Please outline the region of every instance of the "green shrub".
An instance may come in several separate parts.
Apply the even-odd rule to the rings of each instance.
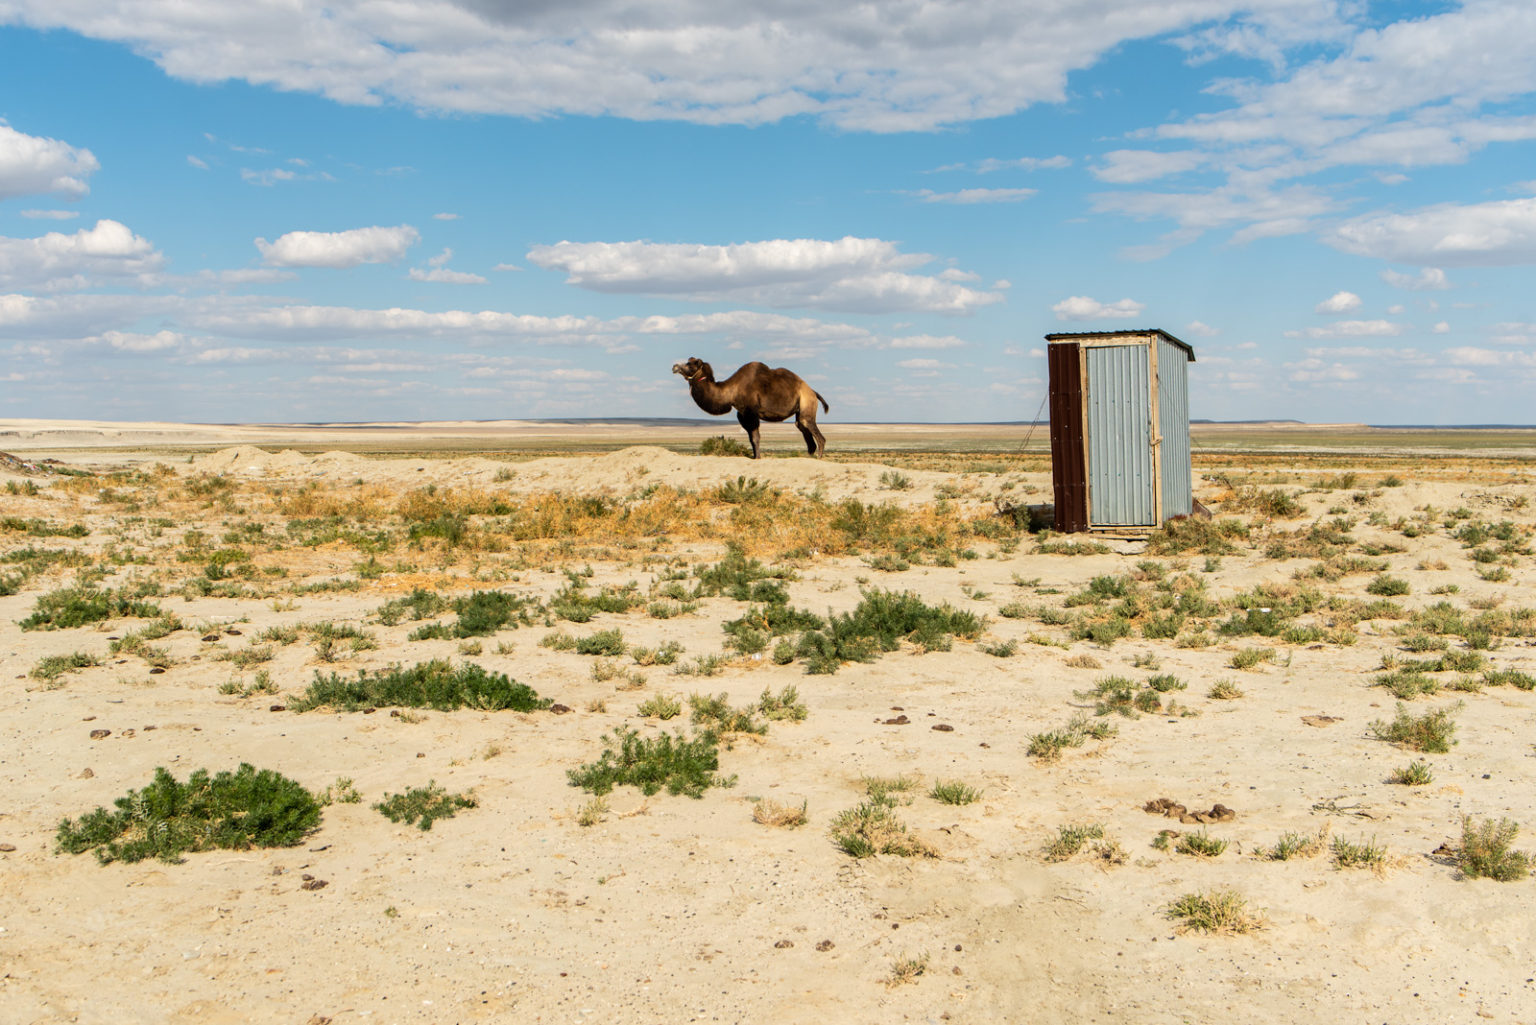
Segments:
[[[631,585],[619,588],[605,588],[595,594],[589,594],[580,580],[574,578],[551,599],[549,610],[558,617],[572,622],[587,623],[598,613],[622,613],[646,604],[646,599]]]
[[[1422,695],[1427,696],[1436,694],[1439,689],[1439,682],[1421,672],[1406,670],[1400,670],[1395,672],[1376,677],[1373,685],[1387,688],[1398,699],[1406,701]]]
[[[927,650],[947,650],[951,637],[957,635],[973,640],[982,631],[983,621],[973,613],[956,610],[946,604],[936,607],[928,606],[914,592],[866,591],[859,605],[852,612],[830,616],[824,629],[805,631],[797,647],[797,655],[807,660],[807,671],[811,673],[833,673],[843,661],[870,662],[881,652],[896,650],[901,640],[907,640]]]
[[[239,849],[296,845],[320,823],[321,811],[317,798],[296,782],[270,770],[258,770],[243,762],[236,771],[210,776],[207,770],[196,771],[182,784],[163,767],[157,768],[154,781],[142,791],[132,791],[115,801],[115,813],[100,807],[77,821],[64,819],[57,828],[58,851],[75,855],[91,849],[103,865],[115,860],[136,862],[152,856],[175,864],[184,852],[216,848]]]
[[[620,656],[626,653],[627,648],[623,640],[621,631],[616,627],[576,639],[575,650],[578,654],[601,656]]]
[[[116,618],[155,618],[163,615],[161,609],[153,603],[131,598],[120,591],[98,589],[87,587],[77,587],[57,590],[41,596],[37,599],[33,613],[19,623],[23,630],[43,630],[68,629]]]
[[[29,672],[30,677],[52,683],[64,674],[86,668],[100,665],[100,658],[82,651],[65,655],[44,656]]]
[[[1210,836],[1203,830],[1198,833],[1187,833],[1180,836],[1174,849],[1178,853],[1187,854],[1202,857],[1215,857],[1223,853],[1228,845],[1228,841]]]
[[[478,801],[471,793],[451,794],[430,780],[427,786],[414,788],[399,794],[386,794],[384,800],[372,806],[392,822],[416,826],[423,831],[431,830],[434,820],[454,817],[458,810],[477,807]]]
[[[1431,753],[1447,753],[1454,742],[1452,737],[1457,725],[1452,717],[1454,712],[1461,708],[1461,704],[1433,710],[1417,717],[1410,714],[1404,705],[1398,703],[1395,718],[1390,724],[1380,720],[1373,721],[1369,726],[1376,737],[1413,750]]]
[[[1277,654],[1275,648],[1244,648],[1233,655],[1229,663],[1232,668],[1243,670],[1250,669],[1259,664],[1274,661]]]
[[[829,829],[834,844],[845,853],[855,858],[864,858],[882,854],[910,857],[914,856],[935,857],[936,853],[929,845],[909,834],[905,825],[886,801],[873,799],[838,814]]]
[[[729,438],[725,436],[717,436],[704,439],[699,448],[699,454],[705,456],[751,457],[751,448],[734,438]]]
[[[758,702],[757,708],[769,721],[784,721],[801,722],[808,717],[808,708],[800,699],[797,687],[787,684],[776,696],[769,688],[765,688]]]
[[[930,797],[945,804],[952,805],[963,805],[975,802],[980,798],[983,791],[959,781],[935,781],[930,792]]]
[[[1410,588],[1407,582],[1401,579],[1391,577],[1386,574],[1380,574],[1369,583],[1366,588],[1367,593],[1385,597],[1404,595],[1409,593]]]
[[[1060,862],[1068,860],[1077,855],[1088,840],[1104,838],[1105,832],[1103,826],[1098,824],[1066,825],[1058,828],[1058,834],[1044,850],[1045,861]]]
[[[378,609],[375,614],[383,625],[394,626],[408,615],[411,620],[417,621],[437,615],[449,607],[449,602],[436,593],[420,588],[415,588],[405,597],[390,600]]]
[[[337,674],[323,675],[317,671],[314,680],[303,695],[291,701],[290,710],[301,712],[324,706],[350,711],[376,707],[429,707],[443,712],[466,707],[489,711],[507,710],[529,712],[550,708],[552,701],[538,696],[533,689],[502,674],[489,672],[474,663],[464,663],[455,668],[448,660],[432,660],[407,668],[397,665],[374,671],[359,670],[355,679],[346,679]]]
[[[1246,934],[1263,927],[1263,915],[1249,911],[1245,898],[1233,890],[1224,889],[1210,892],[1186,894],[1172,903],[1165,911],[1167,917],[1180,923],[1181,930],[1196,930],[1205,932]]]
[[[691,711],[691,722],[719,734],[739,733],[766,734],[768,726],[755,718],[759,708],[753,705],[731,708],[727,695],[723,693],[711,696],[695,694],[688,698]]]
[[[680,700],[670,695],[659,694],[651,697],[638,705],[637,711],[640,716],[653,717],[663,720],[668,720],[675,717],[681,713],[682,705]]]
[[[641,737],[637,731],[620,726],[615,728],[598,760],[566,773],[571,784],[599,796],[609,793],[617,785],[634,785],[649,797],[665,787],[670,793],[700,798],[710,786],[734,786],[734,777],[723,778],[718,775],[718,738],[708,731],[698,733],[693,738],[663,733],[649,739]]]
[[[1468,815],[1463,821],[1463,835],[1458,857],[1458,866],[1467,878],[1489,878],[1499,881],[1513,881],[1526,878],[1531,873],[1533,860],[1530,854],[1510,848],[1519,831],[1518,823],[1502,818],[1495,822],[1487,819],[1479,825]]]
[[[1396,769],[1390,774],[1387,781],[1393,784],[1413,786],[1427,785],[1433,781],[1433,773],[1428,763],[1421,760],[1416,760],[1407,766]]]
[[[1352,842],[1336,836],[1329,845],[1336,866],[1340,868],[1367,868],[1380,872],[1387,866],[1388,851],[1386,847],[1377,843],[1374,837],[1368,841]]]

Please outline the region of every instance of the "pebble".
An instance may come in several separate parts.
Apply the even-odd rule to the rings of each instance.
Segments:
[[[90,732],[90,738],[93,740],[103,739],[110,735],[111,731],[107,729],[97,729]]]

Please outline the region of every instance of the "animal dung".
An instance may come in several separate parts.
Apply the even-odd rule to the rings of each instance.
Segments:
[[[1150,814],[1157,814],[1176,819],[1184,824],[1210,824],[1231,821],[1237,817],[1235,811],[1218,802],[1208,811],[1190,812],[1187,807],[1168,798],[1158,798],[1147,802],[1143,807],[1144,811]]]

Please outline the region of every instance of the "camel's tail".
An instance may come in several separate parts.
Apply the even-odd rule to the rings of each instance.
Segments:
[[[813,393],[820,402],[824,412],[830,412],[830,407],[826,400],[820,393],[813,390]]]

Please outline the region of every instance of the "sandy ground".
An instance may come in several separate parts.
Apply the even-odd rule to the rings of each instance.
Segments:
[[[976,559],[879,573],[858,556],[796,558],[790,604],[819,612],[853,609],[865,585],[905,591],[988,615],[985,643],[1020,641],[1016,654],[998,658],[963,640],[946,652],[901,651],[824,676],[741,657],[709,679],[649,666],[636,690],[595,679],[592,658],[539,646],[545,626],[500,631],[473,657],[448,640],[406,641],[415,623],[379,624],[381,603],[425,582],[449,595],[487,586],[547,598],[567,582],[561,564],[512,566],[516,551],[364,580],[359,590],[256,598],[164,597],[160,604],[194,627],[166,637],[167,672],[107,650],[136,620],[52,632],[19,628],[41,594],[70,583],[74,570],[49,570],[0,602],[0,844],[0,1022],[1296,1022],[1536,1022],[1536,881],[1465,880],[1441,847],[1459,842],[1464,814],[1536,824],[1536,693],[1503,686],[1416,700],[1413,712],[1463,701],[1451,753],[1419,756],[1375,739],[1368,724],[1393,716],[1394,699],[1372,683],[1386,655],[1407,658],[1392,620],[1365,620],[1353,646],[1241,638],[1194,649],[1135,636],[1104,647],[998,610],[1013,602],[1056,606],[1097,576],[1132,574],[1147,556],[1137,542],[1087,557],[1040,554],[1027,537],[1012,553],[978,542]],[[169,463],[177,481],[218,474],[243,487],[473,487],[508,494],[630,495],[653,483],[702,488],[747,474],[795,492],[922,506],[942,498],[983,510],[999,492],[1048,494],[1046,475],[906,473],[910,488],[882,488],[880,464],[714,460],[650,447],[513,464],[469,457],[408,460],[263,451],[245,444]],[[147,784],[156,767],[230,769],[244,760],[285,773],[316,791],[347,776],[364,801],[326,807],[321,828],[296,848],[192,853],[181,863],[108,864],[53,851],[57,824]],[[1299,465],[1293,484],[1307,510],[1285,530],[1350,514],[1358,542],[1396,545],[1378,556],[1411,588],[1402,605],[1532,606],[1531,556],[1514,555],[1505,581],[1487,581],[1444,528],[1411,539],[1385,525],[1432,507],[1531,527],[1531,469],[1490,464],[1485,472],[1441,474],[1430,464],[1399,487],[1340,490],[1307,489],[1318,472]],[[587,795],[568,785],[565,772],[597,757],[604,733],[624,723],[650,734],[680,726],[637,717],[636,705],[655,694],[726,693],[737,704],[795,684],[810,714],[721,751],[721,768],[738,782],[695,799],[619,789],[598,825],[576,824]],[[435,658],[467,659],[527,683],[571,713],[269,711],[324,672]],[[252,516],[217,504],[152,531],[155,508],[130,513],[61,477],[0,472],[2,515],[87,524],[83,540],[0,531],[0,554],[30,547],[149,553],[167,567],[183,530],[218,535]],[[1110,716],[1120,732],[1047,763],[1026,754],[1031,737],[1094,705],[1081,694],[1110,673],[1146,679],[1151,663],[1189,683],[1175,698],[1194,715]],[[830,820],[863,799],[863,777],[903,774],[925,781],[897,811],[939,857],[851,859],[828,840]],[[269,628],[328,620],[364,627],[379,645],[328,665],[309,642],[278,646],[267,668],[282,694],[239,698],[218,685],[251,678],[221,659]],[[742,615],[742,603],[709,597],[684,617],[651,619],[643,608],[558,627],[578,636],[617,625],[631,645],[682,644],[688,658],[722,652],[721,622]],[[1214,598],[1293,578],[1316,560],[1274,559],[1252,545],[1235,555],[1161,558],[1168,568],[1204,577]],[[1247,936],[1181,932],[1164,911],[1181,894],[1235,887],[1267,921]],[[1277,862],[1257,854],[1284,834],[1324,828],[1390,850],[1384,872],[1336,868],[1328,856]],[[1154,848],[1160,829],[1200,830],[1142,811],[1160,796],[1203,809],[1222,802],[1237,818],[1205,828],[1231,845],[1210,860]],[[428,832],[390,823],[371,804],[429,779],[480,801]],[[1060,826],[1095,823],[1124,848],[1124,863],[1043,858]],[[661,565],[626,556],[593,564],[592,584],[651,583]],[[358,552],[332,544],[307,553],[308,580],[355,576]],[[44,655],[91,651],[104,663],[46,683],[28,675]],[[752,821],[757,798],[808,807],[808,825],[780,830]],[[1511,636],[1486,653],[1491,666],[1536,673],[1533,641]],[[979,802],[951,807],[926,795],[935,780],[961,780],[983,790]],[[720,544],[658,541],[684,567],[718,560]],[[1421,756],[1435,769],[1428,787],[1388,785],[1388,773]],[[1328,595],[1364,599],[1368,573],[1312,583]],[[1229,665],[1238,649],[1276,645],[1277,661],[1242,672]],[[892,967],[904,957],[927,958],[921,977],[895,985]],[[102,470],[121,457],[104,450],[69,462]],[[130,560],[114,567],[109,586],[146,572]],[[1207,696],[1219,679],[1241,686],[1236,701]],[[1219,485],[1204,481],[1196,493],[1219,509]]]

